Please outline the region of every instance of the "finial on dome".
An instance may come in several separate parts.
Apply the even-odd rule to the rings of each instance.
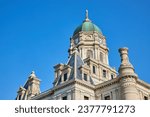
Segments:
[[[86,19],[88,19],[88,10],[86,8]]]
[[[86,8],[86,17],[84,21],[87,22],[91,22],[88,17],[88,10]]]

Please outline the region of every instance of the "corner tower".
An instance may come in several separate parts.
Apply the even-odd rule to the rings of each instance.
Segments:
[[[88,65],[90,70],[90,73],[93,78],[95,82],[95,84],[112,79],[116,77],[116,73],[115,69],[111,68],[109,65],[109,61],[108,56],[109,50],[106,43],[106,39],[104,35],[102,33],[101,29],[90,20],[88,14],[88,10],[86,10],[86,15],[85,19],[82,23],[82,24],[77,27],[74,32],[73,35],[70,40],[69,56],[71,56],[73,53],[75,48],[77,48],[81,58],[83,59],[84,63]]]
[[[124,100],[136,100],[140,99],[139,96],[139,94],[137,88],[137,81],[138,77],[136,73],[134,72],[134,68],[132,64],[130,63],[128,55],[128,48],[124,47],[126,48],[120,48],[119,51],[121,58],[121,64],[119,68],[119,73],[118,77],[120,81],[121,91],[121,99]]]
[[[32,98],[32,97],[37,95],[40,94],[40,81],[35,74],[35,73],[33,70],[32,72],[28,78],[28,79],[23,87],[21,85],[20,87],[17,93],[18,93],[17,98],[16,96],[16,100],[27,100]]]

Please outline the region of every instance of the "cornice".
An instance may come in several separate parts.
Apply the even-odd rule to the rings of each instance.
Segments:
[[[105,68],[109,69],[111,71],[116,73],[117,75],[117,71],[108,65],[103,63],[101,63],[98,61],[94,59],[87,57],[89,58],[85,58],[84,61],[85,63],[89,61],[93,62],[94,63],[104,67]]]
[[[76,79],[75,82],[76,83],[80,85],[87,87],[86,88],[94,90],[95,89],[95,85],[91,85],[88,81],[88,83],[85,81],[80,80]]]
[[[57,86],[56,86],[53,88],[54,92],[65,87],[69,86],[74,83],[74,79],[67,81]]]
[[[77,84],[85,86],[87,88],[94,90],[95,88],[96,87],[90,84],[88,84],[81,80],[74,79],[72,80],[71,80],[67,82],[57,86],[44,92],[40,93],[40,94],[35,96],[30,99],[33,100],[38,100],[43,98],[46,97],[52,93],[53,95],[55,92],[55,91],[59,90],[71,85],[72,84]]]
[[[115,78],[115,79],[107,81],[106,82],[95,85],[90,85],[92,84],[87,83],[84,81],[76,79],[71,80],[67,82],[53,88],[43,92],[38,95],[35,96],[30,99],[32,100],[36,100],[41,99],[48,96],[49,95],[53,95],[55,92],[56,91],[71,85],[72,84],[78,84],[92,90],[97,90],[111,86],[111,85],[119,83],[120,79],[119,81],[119,78]],[[146,88],[150,89],[150,84],[147,83],[139,79],[137,79],[137,84],[144,86]]]
[[[31,100],[39,100],[46,97],[52,93],[50,92],[54,91],[51,89],[49,89],[35,96],[31,97]]]
[[[146,88],[150,89],[150,84],[147,83],[142,80],[138,79],[137,80],[137,84],[144,86]]]
[[[112,79],[114,80],[109,80],[103,83],[96,85],[95,90],[98,90],[109,86],[113,84],[119,83],[119,79],[117,78]]]

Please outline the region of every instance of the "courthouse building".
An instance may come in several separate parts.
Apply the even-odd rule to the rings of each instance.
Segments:
[[[40,92],[40,81],[33,71],[28,78],[24,86],[19,87],[18,93],[16,99],[19,100],[150,100],[150,84],[147,83],[139,79],[137,73],[135,73],[133,65],[130,63],[128,55],[128,48],[124,47],[119,49],[120,56],[121,60],[121,63],[117,74],[117,71],[109,65],[109,57],[108,59],[109,50],[107,46],[106,39],[99,27],[92,22],[88,17],[88,11],[86,11],[86,16],[84,22],[75,29],[73,34],[70,40],[69,57],[67,64],[63,64],[61,63],[54,66],[55,77],[53,83],[53,87],[43,92]]]

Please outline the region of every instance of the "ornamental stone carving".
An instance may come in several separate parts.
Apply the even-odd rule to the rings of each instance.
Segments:
[[[99,39],[99,37],[97,33],[94,33],[93,36],[97,42]]]
[[[93,40],[93,36],[91,35],[86,35],[85,38],[85,40]]]

